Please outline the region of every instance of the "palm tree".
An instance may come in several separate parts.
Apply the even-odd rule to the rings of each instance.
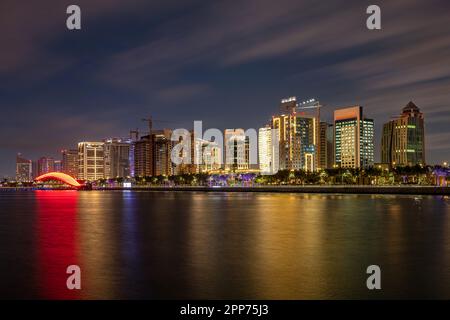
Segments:
[[[305,178],[307,178],[307,175],[305,171],[303,170],[295,170],[294,172],[295,184],[304,184]]]
[[[279,184],[282,183],[288,183],[290,174],[290,171],[286,169],[282,170],[280,170],[275,174],[275,178],[278,182]]]

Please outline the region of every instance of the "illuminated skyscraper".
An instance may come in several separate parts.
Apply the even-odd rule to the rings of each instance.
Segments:
[[[417,165],[425,165],[425,153],[424,120],[424,115],[420,110],[413,102],[409,102],[403,109],[401,115],[397,118],[390,121],[383,126],[383,130],[381,150],[381,158],[383,163],[388,163],[392,165],[412,166]]]
[[[145,135],[139,140],[134,142],[134,164],[135,176],[142,176],[140,177],[149,176],[153,176],[153,135]]]
[[[144,136],[139,140],[134,142],[134,164],[135,176],[153,176],[164,175],[168,176],[174,174],[174,166],[172,162],[171,156],[173,144],[171,140],[172,130],[168,129],[164,129],[162,130],[152,130],[152,134]]]
[[[245,135],[245,131],[242,129],[226,129],[225,132],[224,142],[225,148],[225,169],[233,172],[241,170],[247,170],[250,168],[249,163],[250,154],[249,153],[249,138]]]
[[[280,107],[280,114],[272,117],[272,128],[277,130],[279,141],[279,169],[315,171],[318,167],[319,139],[320,103],[314,99],[311,99],[298,104],[295,96],[287,99],[282,99]]]
[[[336,110],[334,111],[335,142],[335,165],[345,168],[365,168],[373,165],[374,159],[374,120],[364,118],[363,113],[363,109],[360,105]]]
[[[125,178],[130,176],[130,151],[131,139],[112,138],[110,139],[104,139],[104,174],[107,179],[120,177]]]
[[[180,144],[186,145],[183,149],[178,149],[178,155],[180,163],[176,164],[172,162],[173,174],[177,175],[184,174],[192,174],[199,173],[199,166],[195,163],[196,159],[196,154],[195,147],[196,145],[194,137],[194,131],[185,131],[184,133],[180,134],[179,141],[172,141],[172,150]]]
[[[71,150],[63,150],[61,151],[62,157],[62,172],[63,172],[75,178],[77,178],[78,174],[78,150],[73,149]]]
[[[27,159],[23,158],[21,154],[19,153],[16,158],[16,181],[19,182],[28,182],[33,181],[32,174],[32,161]]]
[[[221,169],[222,165],[222,151],[216,142],[206,140],[197,138],[194,145],[195,151],[194,158],[197,164],[199,174],[200,173],[206,173],[217,170]]]
[[[291,152],[292,148],[291,129],[291,116],[288,114],[280,114],[272,117],[272,128],[276,130],[279,138],[279,166],[281,170],[294,168],[293,162],[296,155]]]
[[[318,165],[320,169],[332,168],[334,164],[334,129],[333,125],[325,122],[320,122],[319,146],[319,163]]]
[[[189,173],[193,174],[200,173],[208,173],[212,171],[221,170],[223,162],[222,157],[222,151],[217,142],[195,137],[194,131],[189,132],[189,137],[183,137],[183,141],[190,139],[190,155],[185,155],[186,159],[186,163],[184,162],[174,167],[174,173],[177,174]],[[186,153],[186,150],[182,151]],[[182,157],[181,153],[179,157]]]
[[[171,137],[172,131],[168,129],[160,130],[153,131],[153,175],[157,176],[162,175],[168,176],[173,174],[173,168],[171,159],[172,145]]]
[[[78,145],[78,179],[92,181],[105,178],[104,165],[104,142],[79,142]]]
[[[222,149],[215,142],[207,141],[203,140],[202,146],[202,150],[203,160],[201,167],[201,172],[208,173],[212,171],[220,170],[222,166],[223,161],[222,160]]]
[[[272,130],[269,125],[265,127],[259,129],[258,140],[259,163],[259,167],[262,174],[275,174],[279,169],[279,145],[278,130]]]

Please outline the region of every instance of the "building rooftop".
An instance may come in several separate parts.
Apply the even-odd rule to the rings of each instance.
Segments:
[[[420,112],[420,109],[411,101],[401,110],[404,112]]]

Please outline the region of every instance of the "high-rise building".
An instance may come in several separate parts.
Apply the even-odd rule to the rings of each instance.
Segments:
[[[79,142],[78,145],[78,179],[92,181],[105,178],[104,169],[104,142]]]
[[[293,162],[293,158],[297,155],[290,151],[292,151],[291,123],[291,118],[290,114],[280,114],[272,117],[272,128],[276,130],[279,138],[279,165],[280,169],[290,169],[294,167]]]
[[[189,154],[185,156],[188,161],[183,160],[183,163],[179,164],[173,168],[175,174],[192,173],[190,174],[205,173],[220,170],[223,164],[222,157],[222,150],[216,142],[195,137],[194,131],[189,132],[190,137],[184,137],[183,140],[190,139],[190,147]],[[183,157],[181,153],[179,157]]]
[[[110,138],[112,139],[105,139],[103,147],[104,147],[104,174],[106,179],[116,178],[120,177],[125,178],[130,176],[130,151],[131,139]]]
[[[197,154],[196,155],[197,161],[199,168],[199,173],[207,173],[213,171],[220,170],[222,166],[222,151],[216,142],[206,140],[202,139],[196,139],[195,149]]]
[[[149,176],[153,176],[153,135],[149,135],[143,136],[138,140],[134,142],[134,164],[135,176],[142,176],[140,177]]]
[[[164,175],[168,176],[174,174],[175,168],[172,162],[171,155],[173,146],[173,142],[171,140],[172,130],[168,129],[163,129],[161,130],[152,130],[152,134],[141,137],[141,139],[133,143],[134,147],[134,164],[135,176],[153,176]]]
[[[38,165],[37,160],[33,160],[35,161],[32,161],[32,175],[33,181],[36,177],[40,176],[38,174]]]
[[[383,130],[381,146],[381,159],[383,163],[388,163],[391,165],[411,166],[418,165],[425,165],[425,148],[424,125],[424,115],[420,110],[413,102],[409,102],[402,110],[401,115],[397,118],[390,121],[383,126]]]
[[[62,157],[62,172],[76,178],[78,177],[78,150],[74,149],[66,149],[68,150],[63,150],[61,151]]]
[[[363,108],[359,106],[338,109],[334,111],[335,161],[336,165],[343,168],[365,168],[373,165],[374,161],[374,120],[363,117]]]
[[[279,141],[279,165],[280,169],[297,170],[301,170],[315,171],[318,167],[319,141],[320,103],[313,99],[298,103],[295,97],[281,100],[280,114],[272,117],[272,128],[277,130]]]
[[[139,140],[139,133],[138,129],[134,130],[131,130],[130,133],[130,138],[131,144],[130,142],[129,160],[130,172],[130,176],[133,177],[135,176],[135,162],[134,158],[135,154],[135,142]]]
[[[299,165],[301,169],[308,171],[315,171],[318,166],[318,138],[319,126],[318,119],[313,117],[303,116],[299,115],[295,115],[294,144],[294,152],[300,155],[297,165]]]
[[[245,131],[242,129],[226,129],[225,132],[224,142],[225,146],[225,169],[233,172],[241,170],[248,170],[250,167],[249,163],[250,161],[249,137],[245,135]]]
[[[171,157],[172,148],[173,144],[171,140],[172,131],[168,129],[158,130],[153,131],[153,175],[157,176],[162,175],[169,176],[173,174],[173,168],[172,164]]]
[[[60,160],[54,160],[54,167],[53,171],[56,172],[62,172],[62,161]]]
[[[278,131],[273,129],[269,126],[259,129],[258,138],[259,167],[262,174],[275,174],[279,169],[279,144]]]
[[[184,174],[195,174],[200,172],[199,166],[196,161],[199,159],[197,149],[198,144],[195,138],[194,131],[191,131],[181,135],[179,142],[173,141],[172,147],[176,147],[182,140],[186,147],[189,139],[189,149],[185,148],[179,151],[178,157],[180,158],[181,163],[176,164],[172,164],[173,166],[173,171],[175,175]]]
[[[204,160],[201,171],[207,173],[213,171],[221,170],[223,161],[222,160],[222,149],[214,142],[207,142],[209,143],[203,145],[203,160]]]
[[[319,161],[318,166],[322,169],[332,168],[334,164],[334,129],[333,125],[326,122],[320,122],[319,146]]]
[[[16,181],[19,182],[28,182],[33,181],[32,172],[32,161],[27,159],[23,158],[21,154],[19,153],[16,158]]]
[[[38,176],[55,171],[55,161],[53,158],[49,157],[40,157],[37,162],[37,166]]]

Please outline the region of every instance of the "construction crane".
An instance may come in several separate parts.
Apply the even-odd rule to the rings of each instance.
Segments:
[[[136,130],[131,130],[129,131],[130,137],[131,140],[137,141],[139,138],[139,134],[140,132],[138,128],[134,129]],[[153,120],[151,116],[150,117],[141,119],[143,121],[148,123],[148,134],[151,134],[153,129]],[[168,121],[156,120],[154,121],[160,122],[170,122]]]
[[[150,136],[152,133],[153,120],[151,116],[147,118],[144,118],[141,120],[148,123],[149,132],[148,130]]]
[[[175,123],[177,122],[162,120],[155,120],[150,116],[147,118],[140,119],[144,122],[147,122],[148,124],[149,134],[151,134],[153,129],[153,122],[168,123]]]
[[[137,127],[135,130],[130,130],[130,139],[133,141],[137,141],[139,138],[139,131]]]

